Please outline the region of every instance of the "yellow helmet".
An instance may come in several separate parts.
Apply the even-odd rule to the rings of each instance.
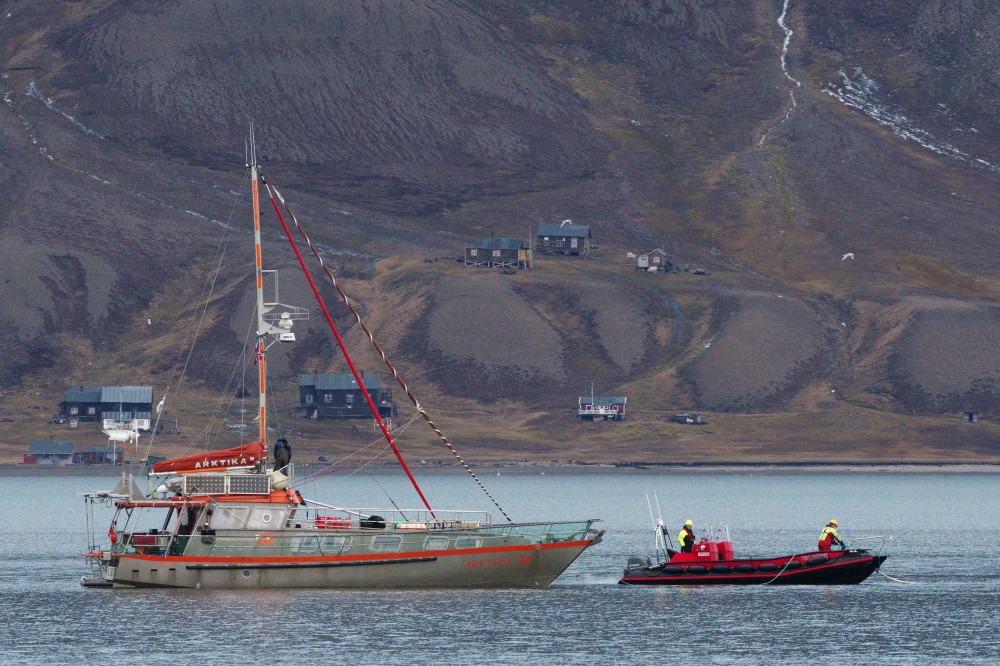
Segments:
[[[693,521],[691,520],[687,520],[684,524],[684,526],[693,526]]]
[[[831,519],[828,523],[834,526],[838,526],[838,523],[836,519]]]

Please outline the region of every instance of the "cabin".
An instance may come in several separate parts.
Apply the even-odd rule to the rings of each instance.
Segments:
[[[75,463],[86,465],[122,465],[124,448],[118,447],[95,446],[86,448],[76,452],[75,459]]]
[[[684,413],[682,414],[673,414],[667,418],[667,422],[689,425],[703,425],[707,424],[701,414],[693,413]]]
[[[135,421],[139,430],[148,431],[151,427],[153,404],[153,388],[149,386],[118,386],[84,387],[67,387],[60,408],[60,414],[71,421],[88,422],[100,422],[101,428],[106,429],[131,426],[131,422]]]
[[[637,270],[652,272],[669,272],[673,266],[669,255],[662,248],[657,248],[648,253],[637,256]]]
[[[605,397],[583,396],[578,399],[578,415],[581,420],[588,419],[596,421],[605,420],[622,421],[625,416],[626,397]]]
[[[353,419],[372,418],[371,412],[353,374],[303,373],[298,376],[300,395],[300,410],[303,417],[315,419]],[[380,416],[385,420],[397,416],[398,410],[392,399],[392,388],[381,388],[379,374],[372,372],[360,372],[363,382],[377,408]]]
[[[475,242],[465,249],[465,265],[472,267],[501,268],[530,268],[531,258],[531,250],[525,246],[522,238],[490,238]]]
[[[61,466],[74,464],[76,443],[72,440],[50,440],[29,440],[26,452],[23,458],[23,464],[36,465]]]
[[[536,236],[535,251],[540,254],[557,254],[579,256],[587,255],[591,248],[591,231],[589,226],[572,224],[571,220],[564,220],[561,224],[545,223],[539,225]]]
[[[59,404],[59,414],[72,420],[96,422],[100,416],[101,394],[101,387],[80,387],[67,387],[64,396],[64,400]]]

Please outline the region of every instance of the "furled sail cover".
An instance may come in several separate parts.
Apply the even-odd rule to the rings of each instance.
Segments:
[[[255,441],[236,447],[191,455],[183,457],[166,460],[153,465],[153,473],[177,473],[211,471],[220,471],[228,469],[253,467],[266,456],[264,448],[259,442]]]

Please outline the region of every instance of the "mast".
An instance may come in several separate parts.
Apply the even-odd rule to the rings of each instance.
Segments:
[[[255,253],[256,301],[257,324],[255,353],[258,370],[259,404],[259,441],[263,449],[263,460],[267,460],[267,443],[266,439],[267,427],[266,396],[266,344],[265,335],[269,328],[264,319],[264,300],[259,195],[258,179],[259,175],[252,124],[250,130],[250,149],[249,158],[251,174]]]

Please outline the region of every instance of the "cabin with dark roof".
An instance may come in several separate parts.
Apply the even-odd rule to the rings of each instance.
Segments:
[[[300,411],[305,418],[320,419],[357,419],[372,418],[371,412],[353,374],[301,373],[298,377],[300,392]],[[382,419],[390,419],[396,416],[398,411],[392,400],[392,388],[381,388],[379,374],[372,372],[361,372],[362,379]]]
[[[26,453],[23,458],[24,464],[39,465],[70,465],[74,463],[75,457],[75,441],[69,440],[29,440]]]
[[[472,243],[465,251],[465,265],[472,267],[501,268],[530,268],[531,258],[531,250],[525,246],[522,238],[489,238]]]
[[[96,422],[100,416],[101,392],[101,387],[67,387],[64,395],[64,399],[59,405],[60,414],[72,420]]]
[[[60,406],[60,414],[74,421],[100,422],[103,429],[110,429],[130,425],[133,420],[137,422],[138,429],[148,431],[151,426],[153,403],[153,388],[148,386],[103,386],[101,387],[68,387]]]
[[[561,224],[545,223],[539,225],[536,236],[536,242],[534,250],[540,254],[552,255],[556,254],[580,256],[586,255],[591,250],[591,231],[589,226],[572,224],[570,220],[564,220]]]
[[[581,420],[588,419],[596,421],[603,420],[610,420],[619,421],[624,419],[627,397],[605,397],[583,396],[578,399],[578,415]]]

